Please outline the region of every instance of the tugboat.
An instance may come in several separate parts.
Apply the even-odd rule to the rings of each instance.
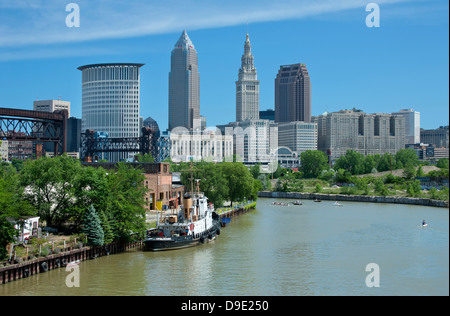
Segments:
[[[147,249],[153,251],[170,250],[190,247],[203,244],[215,239],[220,233],[220,227],[221,223],[220,216],[215,212],[212,204],[208,205],[206,196],[200,192],[194,193],[186,193],[183,197],[183,208],[179,210],[178,214],[166,216],[161,223],[158,223],[157,228],[148,235],[144,242]]]

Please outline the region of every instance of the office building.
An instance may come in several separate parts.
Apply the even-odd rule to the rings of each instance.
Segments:
[[[140,133],[139,128],[140,94],[140,68],[145,64],[129,63],[109,63],[105,64],[94,64],[82,66],[78,68],[82,73],[82,132],[91,129],[97,132],[107,132],[110,138],[139,137]],[[117,162],[121,160],[132,159],[136,153],[108,153],[105,158],[112,162]]]
[[[194,128],[194,120],[200,121],[200,82],[198,68],[198,57],[194,46],[184,29],[181,36],[175,45],[171,53],[171,69],[169,75],[169,130],[178,127],[184,127],[191,130]],[[200,122],[198,127],[200,128]]]
[[[397,112],[393,112],[392,115],[402,115],[405,119],[405,144],[417,144],[421,142],[420,135],[420,112],[415,111],[412,109],[402,109]]]
[[[79,154],[81,142],[81,136],[82,130],[81,128],[82,124],[82,120],[74,117],[70,117],[67,121],[67,144],[66,148],[68,153],[77,153]]]
[[[317,123],[312,123],[297,121],[299,122],[278,123],[278,144],[281,148],[281,146],[287,147],[299,155],[303,152],[309,150],[318,150],[318,127]]]
[[[432,145],[436,147],[447,148],[449,148],[449,126],[441,126],[440,128],[434,129],[429,130],[421,129],[420,134],[421,143]]]
[[[237,155],[239,160],[247,164],[264,163],[268,163],[274,160],[275,153],[278,147],[278,129],[277,124],[272,121],[259,119],[257,120],[249,120],[237,122],[232,122],[226,125],[222,125],[216,126],[221,130],[224,135],[229,135],[233,136],[233,154]]]
[[[59,99],[57,100],[46,100],[34,101],[33,104],[33,110],[36,111],[53,112],[57,110],[67,110],[68,112],[68,117],[70,117],[70,102],[68,101],[63,101]]]
[[[282,66],[281,66],[275,80],[275,122],[291,122],[298,121],[311,122],[311,89],[310,76],[304,63]]]
[[[365,156],[369,155],[389,153],[394,154],[405,147],[405,120],[403,116],[380,113],[371,114],[367,114],[359,110],[343,110],[336,112],[323,114],[312,119],[318,124],[318,149],[324,152],[334,160],[345,154],[347,150],[353,150],[359,152]]]
[[[213,130],[207,129],[202,132],[196,131],[187,131],[183,129],[174,128],[170,134],[170,140],[171,146],[170,151],[170,155],[173,162],[203,161],[218,162],[224,162],[228,156],[232,158],[233,152],[233,135],[222,135],[219,129]]]
[[[259,80],[257,80],[257,71],[254,65],[254,57],[251,51],[251,45],[248,33],[246,39],[244,46],[244,53],[241,58],[241,66],[239,70],[238,81],[236,81],[236,121],[259,119]]]
[[[275,111],[271,109],[267,109],[269,110],[261,111],[259,113],[259,117],[260,119],[264,119],[268,120],[275,121]]]
[[[36,111],[52,112],[60,110],[67,110],[69,117],[67,121],[67,136],[66,140],[67,142],[66,147],[67,153],[70,153],[70,155],[75,156],[79,155],[80,142],[81,136],[81,120],[74,117],[70,117],[70,101],[63,101],[59,99],[57,100],[49,100],[33,101],[33,109]],[[42,144],[43,148],[48,156],[54,156],[54,143],[47,142]]]

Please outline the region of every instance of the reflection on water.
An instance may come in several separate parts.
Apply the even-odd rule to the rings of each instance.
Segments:
[[[68,288],[65,282],[68,272],[62,269],[47,272],[0,286],[0,295],[212,295],[220,296],[245,295],[449,295],[449,213],[447,209],[403,205],[347,203],[342,207],[334,207],[332,202],[315,203],[307,200],[302,206],[271,206],[273,199],[260,199],[256,210],[234,219],[214,242],[197,247],[165,252],[149,252],[138,249],[125,253],[80,263],[80,288]],[[366,265],[373,262],[380,266],[380,288],[366,288]],[[419,225],[424,217],[430,225],[424,229]]]

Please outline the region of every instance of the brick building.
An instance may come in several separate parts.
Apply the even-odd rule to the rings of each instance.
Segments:
[[[145,198],[146,202],[145,208],[151,210],[161,209],[166,207],[169,208],[178,208],[182,201],[184,192],[184,186],[182,185],[172,183],[172,174],[170,171],[170,163],[143,163],[135,162],[133,163],[129,163],[129,165],[143,169],[145,177],[144,184],[149,190]],[[98,162],[96,163],[82,163],[85,166],[101,167],[108,170],[116,169],[117,163],[107,162],[104,163]]]

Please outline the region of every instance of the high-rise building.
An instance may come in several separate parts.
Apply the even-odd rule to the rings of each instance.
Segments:
[[[438,128],[429,130],[421,129],[420,133],[421,143],[433,145],[437,147],[449,148],[449,127],[448,125],[446,126],[441,126]]]
[[[254,65],[254,57],[251,51],[251,45],[248,33],[246,39],[244,46],[244,53],[241,59],[241,66],[239,70],[238,81],[236,81],[236,121],[243,121],[249,119],[259,119],[259,80],[257,80],[257,71]]]
[[[176,127],[184,127],[191,130],[194,128],[194,122],[200,122],[200,82],[198,68],[198,58],[197,53],[192,42],[184,30],[171,53],[171,70],[169,74],[169,131]]]
[[[224,135],[233,135],[233,154],[237,155],[244,163],[252,164],[257,163],[267,163],[272,161],[274,154],[278,147],[278,125],[272,121],[259,119],[257,120],[248,120],[237,122],[232,122],[226,125],[217,125]]]
[[[318,150],[318,128],[317,123],[315,123],[296,121],[298,122],[278,123],[278,145],[287,147],[298,154],[308,150]]]
[[[393,112],[392,115],[402,115],[405,119],[405,144],[418,144],[421,142],[420,137],[420,112],[415,111],[412,109],[402,109],[398,112]]]
[[[35,111],[52,112],[60,110],[68,110],[68,117],[70,117],[70,105],[71,105],[70,101],[64,101],[59,99],[57,100],[41,100],[33,101],[33,110]],[[34,142],[34,147],[38,143],[42,144],[44,150],[49,153],[53,153],[55,149],[54,147],[54,143],[49,142],[43,143],[38,142]],[[67,144],[72,141],[71,137],[72,133],[67,126]],[[66,145],[67,152],[73,151],[69,148],[73,148]],[[79,151],[79,147],[76,151],[77,152]],[[80,136],[78,136],[79,141]]]
[[[275,122],[291,122],[298,121],[311,122],[311,86],[309,74],[304,63],[290,65],[281,66],[275,80]]]
[[[82,132],[91,129],[97,132],[102,132],[107,133],[110,138],[135,137],[139,137],[140,133],[139,128],[140,92],[140,68],[145,64],[129,63],[108,63],[106,64],[92,64],[79,67],[78,69],[82,71]],[[124,159],[132,159],[135,153],[108,153],[105,158],[113,163]]]
[[[57,99],[59,100],[46,100],[34,101],[33,104],[33,110],[36,111],[53,112],[57,110],[64,110],[64,109],[68,111],[68,117],[70,117],[70,101],[64,101]]]
[[[335,159],[345,154],[347,150],[353,150],[359,152],[365,156],[370,155],[389,153],[394,154],[398,151],[405,148],[405,121],[404,116],[381,113],[367,114],[359,110],[343,110],[336,112],[323,114],[317,117],[313,117],[313,121],[318,123],[318,149]]]

